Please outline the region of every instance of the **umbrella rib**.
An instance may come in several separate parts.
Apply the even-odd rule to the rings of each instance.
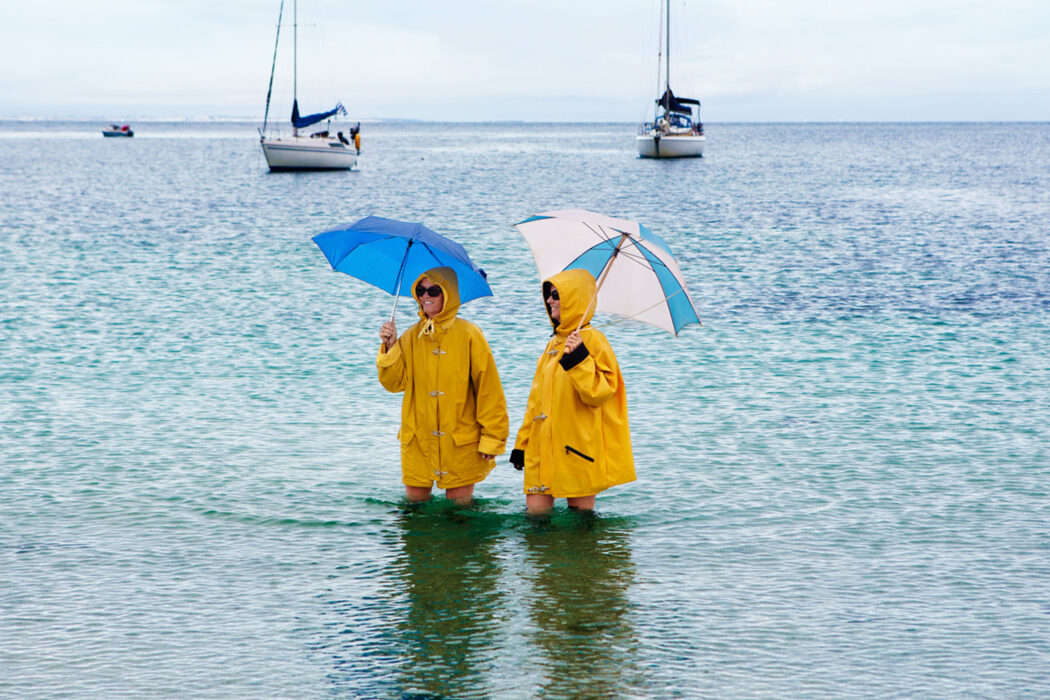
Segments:
[[[601,225],[597,225],[597,230],[592,226],[590,222],[582,221],[585,227],[593,233],[599,238],[604,241],[612,240],[612,236],[606,235],[604,229]]]
[[[602,242],[608,242],[611,244],[614,238],[607,233],[605,228],[599,224],[593,224],[585,220],[578,221],[590,231]],[[622,245],[618,254],[624,256],[642,265],[652,267],[651,263],[644,255],[640,255],[625,251]],[[626,235],[632,246],[637,247],[640,245],[640,241],[635,239],[631,234],[609,227],[614,231],[620,235]],[[657,257],[657,260],[662,267],[667,267],[665,263]]]
[[[362,246],[367,246],[380,241],[391,240],[398,237],[389,235],[385,235],[371,240],[359,241],[346,251],[340,257],[338,261],[331,265],[334,269],[355,251]],[[334,231],[329,232],[330,233],[334,233]]]
[[[593,225],[589,222],[583,221],[584,226],[590,230],[603,242],[607,241],[611,243],[615,238],[607,234],[604,227],[600,225]],[[645,265],[649,263],[648,259],[643,255],[638,255],[625,251],[622,245],[618,254]],[[626,235],[631,246],[635,247],[639,247],[644,238],[638,239],[628,233],[612,228],[611,230],[620,235]],[[661,266],[666,267],[665,263],[657,258],[657,260]],[[597,231],[594,226],[597,226]]]
[[[433,259],[437,266],[442,266],[442,262],[430,247],[430,246],[424,243],[423,242],[423,246]]]
[[[627,316],[616,314],[621,316],[620,319],[603,324],[603,327],[616,324],[623,321],[632,319],[645,313],[665,303],[678,294],[682,294],[685,292],[684,288],[680,288],[663,299],[646,308]]]
[[[626,250],[627,246],[621,246],[616,256],[625,257],[632,261],[647,267],[653,267],[652,263],[645,255]],[[631,237],[630,234],[626,234],[630,246],[634,248],[640,248],[642,242]],[[658,258],[656,258],[657,263],[661,266],[668,269],[666,264]],[[600,241],[612,243],[612,238],[602,238]]]
[[[633,261],[640,263],[651,268],[653,267],[653,261],[643,254],[641,253],[625,252],[621,249],[620,255],[624,255]],[[664,262],[654,255],[655,261],[657,263],[662,267],[669,269],[667,265]],[[636,240],[630,239],[631,243],[634,248],[641,248],[641,242]]]
[[[588,221],[582,221],[583,225],[589,230],[593,232],[598,239],[603,243],[607,242],[611,245],[614,239],[613,237],[608,235],[603,227],[597,224],[597,230]],[[622,255],[635,262],[645,265],[647,261],[643,256],[638,256],[625,250],[622,244],[617,252],[617,256]],[[623,232],[616,229],[610,229],[622,236],[626,236],[631,245],[635,246],[640,245],[632,237],[629,233]]]

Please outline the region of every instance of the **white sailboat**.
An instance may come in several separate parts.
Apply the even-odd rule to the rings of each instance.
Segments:
[[[282,0],[275,44],[274,59],[267,96],[263,127],[260,131],[260,142],[270,171],[333,170],[345,170],[353,168],[356,164],[360,146],[359,124],[349,129],[349,139],[340,130],[335,137],[330,134],[330,118],[340,114],[345,115],[346,111],[341,103],[328,111],[305,116],[300,116],[297,98],[297,0],[293,3],[293,103],[291,119],[293,130],[291,137],[267,136],[268,115],[279,40],[283,4]],[[325,127],[310,134],[304,134],[299,131],[327,120]]]
[[[699,116],[700,102],[695,99],[675,96],[670,86],[670,0],[665,1],[665,28],[664,45],[667,55],[663,94],[655,100],[656,112],[653,121],[641,124],[636,141],[639,155],[643,158],[661,158],[702,157],[705,141],[703,126]]]

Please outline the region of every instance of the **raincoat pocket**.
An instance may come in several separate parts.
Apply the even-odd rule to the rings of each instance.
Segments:
[[[453,431],[452,436],[455,445],[460,446],[478,443],[480,441],[481,435],[480,430],[468,430],[464,431]]]
[[[574,448],[569,445],[565,445],[566,454],[571,454],[583,459],[589,462],[595,462],[594,458]]]

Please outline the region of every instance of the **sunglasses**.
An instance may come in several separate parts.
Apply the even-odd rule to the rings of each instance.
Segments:
[[[442,289],[436,285],[430,287],[426,287],[422,285],[418,285],[415,289],[416,296],[421,298],[425,295],[435,298],[442,295]]]
[[[552,289],[548,295],[548,298],[557,301],[561,300],[560,299],[558,291],[556,289]]]

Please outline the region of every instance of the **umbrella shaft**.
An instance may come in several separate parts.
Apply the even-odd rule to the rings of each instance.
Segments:
[[[398,273],[396,285],[394,294],[395,300],[390,320],[393,321],[396,313],[403,277],[404,270],[408,257],[409,252],[415,241],[409,238],[405,253],[402,259]]]
[[[575,330],[578,331],[583,324],[583,321],[592,310],[592,306],[596,305],[597,296],[600,291],[603,284],[624,243],[630,237],[626,234],[621,234],[621,238],[612,253],[609,260],[604,267],[597,281],[595,292],[588,304],[588,305]]]

